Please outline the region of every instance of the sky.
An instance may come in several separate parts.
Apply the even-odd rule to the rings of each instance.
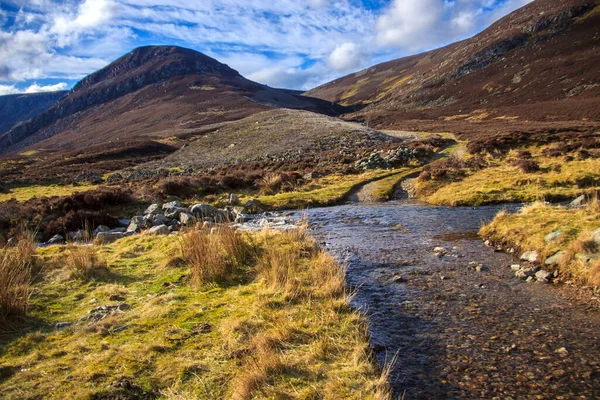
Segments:
[[[247,78],[275,87],[306,90],[378,63],[432,49],[473,36],[503,16],[531,1],[527,0],[0,0],[0,95],[70,89],[79,80],[139,46],[148,45],[176,45],[200,51],[234,68]]]

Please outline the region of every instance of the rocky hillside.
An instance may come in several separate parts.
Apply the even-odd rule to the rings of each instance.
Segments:
[[[148,46],[136,49],[79,82],[70,93],[45,112],[0,137],[0,152],[8,152],[38,144],[45,149],[70,149],[140,138],[164,138],[218,122],[240,119],[273,107],[284,107],[302,109],[331,114],[341,111],[329,102],[309,98],[286,91],[275,89],[247,80],[236,71],[214,59],[192,50],[169,46]]]
[[[55,103],[67,93],[66,91],[57,91],[55,92],[42,93],[20,94],[0,96],[0,134],[4,133],[12,128],[17,124],[28,120],[46,110]]]
[[[499,121],[523,119],[539,121],[576,120],[600,120],[600,1],[578,0],[537,0],[502,19],[471,39],[429,52],[384,63],[344,77],[307,92],[306,94],[361,109],[348,118],[368,121],[372,126],[389,126],[408,120],[477,121],[494,120]]]

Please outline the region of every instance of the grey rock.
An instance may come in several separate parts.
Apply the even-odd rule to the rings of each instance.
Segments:
[[[545,270],[540,270],[535,273],[535,277],[538,282],[543,283],[548,283],[552,277],[552,273]]]
[[[72,323],[70,322],[58,322],[60,323],[56,323],[55,328],[58,329],[63,329],[72,326]]]
[[[178,219],[180,214],[187,211],[185,208],[175,207],[174,208],[170,208],[165,210],[165,217],[169,218],[170,219]]]
[[[531,263],[535,263],[538,260],[539,254],[537,251],[526,251],[521,255],[520,259],[523,260],[527,261]]]
[[[183,207],[181,202],[176,200],[177,201],[174,201],[163,204],[162,209],[165,210],[166,210],[174,208],[181,208]]]
[[[132,221],[127,228],[127,231],[125,232],[130,232],[137,233],[141,232],[145,224],[140,224],[136,222]]]
[[[165,225],[161,225],[150,228],[148,231],[149,234],[154,235],[167,235],[170,233],[169,228]]]
[[[119,219],[118,221],[120,226],[125,228],[130,225],[131,220],[129,219]]]
[[[547,258],[545,262],[545,265],[558,265],[566,253],[565,251],[559,251],[553,255],[552,256]]]
[[[62,235],[58,234],[56,234],[49,240],[48,240],[47,244],[61,244],[65,243],[65,239]]]
[[[203,219],[204,218],[213,218],[219,213],[218,209],[208,204],[196,204],[192,206],[190,210],[192,214],[196,217]]]
[[[522,268],[519,270],[515,272],[515,276],[521,279],[525,279],[529,277],[534,276],[538,269],[537,267],[531,267],[529,268]]]
[[[237,223],[243,223],[248,222],[252,220],[252,216],[248,215],[250,214],[239,213],[237,214],[235,214],[235,218],[234,222]]]
[[[192,214],[187,213],[183,212],[179,214],[179,220],[182,226],[189,226],[195,224],[195,219]]]
[[[75,241],[82,241],[86,239],[86,232],[82,229],[79,230],[74,232],[69,232],[68,237],[70,240]]]
[[[551,243],[555,241],[561,236],[563,232],[561,231],[555,231],[545,236],[544,239],[546,243]]]
[[[123,331],[129,327],[128,325],[123,325],[125,326],[118,327],[113,329],[112,332],[114,333],[118,333]]]
[[[125,235],[125,234],[121,232],[116,232],[112,233],[108,232],[100,232],[96,235],[96,239],[99,243],[104,244],[112,243],[126,236]]]
[[[158,213],[160,209],[158,204],[154,203],[156,204],[152,204],[144,211],[144,215],[149,215],[156,214]]]
[[[522,267],[520,264],[513,264],[510,266],[511,270],[516,271],[518,271],[523,268]]]
[[[108,233],[124,233],[126,232],[126,228],[122,227],[118,228],[115,228],[108,231]]]
[[[161,214],[156,214],[152,219],[152,225],[155,226],[166,224],[168,224],[171,220],[171,219],[166,217],[164,214],[160,213]]]
[[[111,229],[108,226],[104,225],[99,225],[93,232],[94,235],[96,235],[101,232],[107,232]]]
[[[598,229],[592,232],[592,236],[591,238],[595,243],[600,245],[600,229]]]
[[[585,195],[581,195],[572,201],[569,205],[571,207],[580,207],[586,204],[586,200]]]

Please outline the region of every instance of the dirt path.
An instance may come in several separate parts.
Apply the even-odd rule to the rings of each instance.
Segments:
[[[310,211],[309,217],[317,234],[333,253],[348,261],[348,281],[357,291],[355,305],[367,312],[371,325],[372,345],[381,364],[394,360],[390,381],[396,395],[405,399],[493,398],[534,399],[538,398],[591,399],[600,398],[600,308],[583,305],[569,298],[566,291],[552,286],[526,282],[516,279],[507,266],[516,261],[508,255],[485,247],[475,234],[483,219],[491,219],[500,207],[455,208],[431,207],[409,202],[380,205],[350,205]],[[432,250],[438,246],[444,247],[448,254],[438,257]]]

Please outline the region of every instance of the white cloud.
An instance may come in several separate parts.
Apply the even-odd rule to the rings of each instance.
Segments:
[[[36,82],[23,90],[19,89],[14,85],[0,85],[0,96],[5,95],[25,93],[33,93],[48,92],[65,90],[69,87],[66,82],[62,82],[52,85],[38,85]]]
[[[33,93],[46,92],[59,91],[66,90],[68,86],[66,82],[62,82],[52,85],[39,85],[35,83],[31,85],[22,92],[24,93]]]
[[[351,42],[347,42],[340,45],[335,48],[328,58],[328,64],[332,69],[343,72],[351,71],[363,66],[369,58],[368,53],[361,46]]]

